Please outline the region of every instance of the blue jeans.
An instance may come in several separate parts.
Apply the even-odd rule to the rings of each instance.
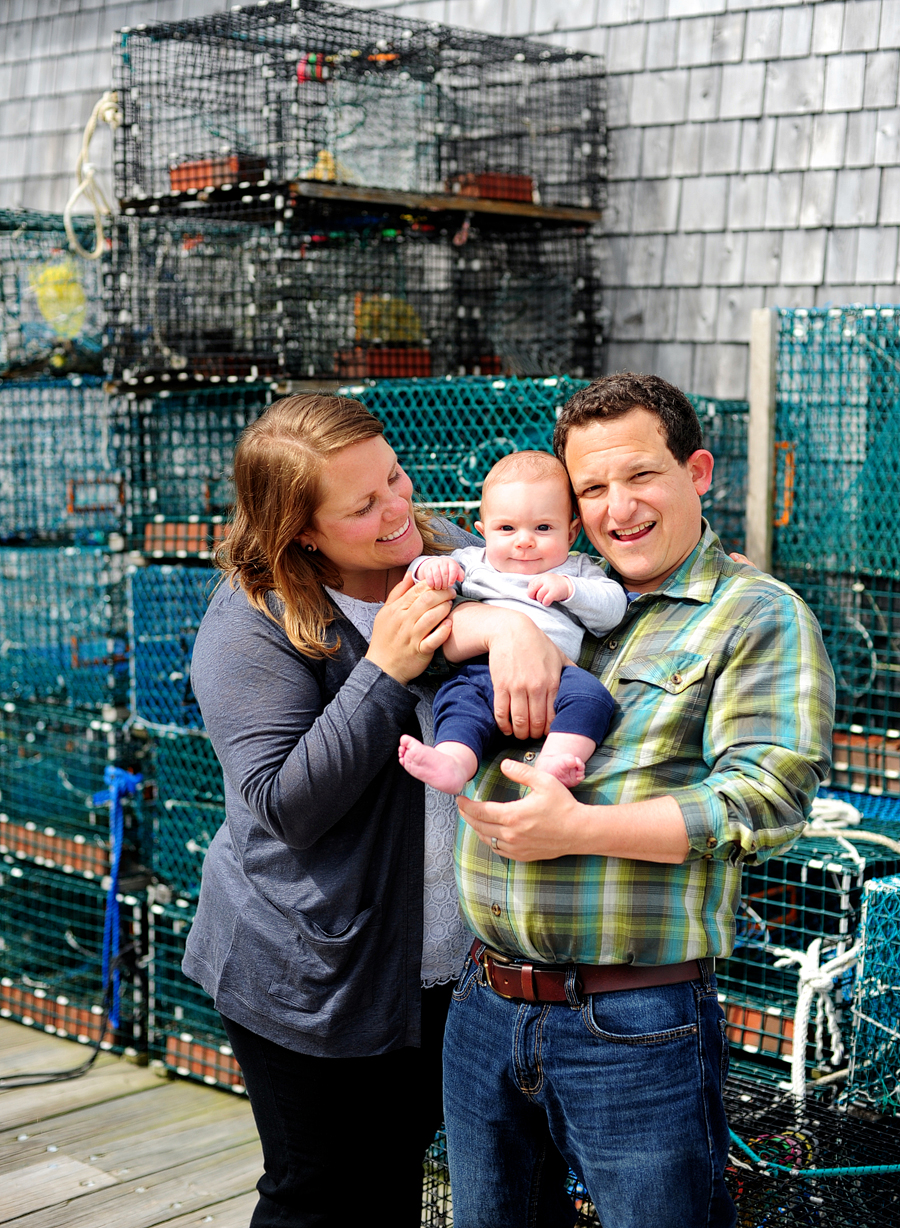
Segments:
[[[605,1228],[733,1228],[737,1216],[722,1176],[728,1153],[728,1131],[721,1094],[728,1062],[724,1023],[712,974],[683,984],[589,995],[576,1006],[532,1004],[501,999],[484,981],[482,970],[470,957],[454,995],[444,1037],[444,1097],[455,1228],[571,1228],[576,1213],[562,1186],[566,1163],[584,1180]]]

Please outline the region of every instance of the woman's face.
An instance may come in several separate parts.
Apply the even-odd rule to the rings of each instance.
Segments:
[[[325,462],[322,474],[322,498],[311,527],[299,535],[301,546],[313,544],[340,572],[349,595],[363,584],[368,574],[406,566],[423,551],[423,543],[413,515],[411,481],[398,465],[395,453],[382,436],[374,436],[341,450]]]

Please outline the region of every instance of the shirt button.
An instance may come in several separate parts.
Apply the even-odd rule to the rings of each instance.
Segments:
[[[708,853],[703,855],[702,854],[702,859],[705,860],[712,860],[712,854]]]
[[[606,647],[610,650],[616,650],[620,643],[616,640],[609,640]]]
[[[706,843],[707,847],[711,849],[717,847],[718,840],[712,835],[707,838]]]
[[[500,905],[495,903],[491,907],[491,911],[494,916],[499,917],[502,911]]]
[[[524,756],[524,760],[529,763],[533,762],[537,758],[536,752],[532,751],[527,751]]]
[[[682,681],[682,676],[678,673],[674,673],[671,678],[671,682],[676,685],[680,684]]]

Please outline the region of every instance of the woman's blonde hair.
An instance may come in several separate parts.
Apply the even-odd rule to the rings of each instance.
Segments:
[[[347,447],[384,433],[384,425],[358,401],[337,396],[308,394],[291,396],[274,403],[242,433],[234,457],[236,508],[230,535],[217,554],[217,563],[235,587],[239,582],[251,604],[283,626],[292,644],[310,657],[320,658],[334,654],[340,646],[339,638],[326,639],[326,630],[335,617],[322,585],[341,590],[344,584],[338,571],[320,552],[308,553],[301,547],[298,536],[311,526],[321,500],[321,475],[328,458]],[[425,554],[442,551],[425,509],[414,508],[415,521],[424,542]],[[271,591],[285,607],[280,617],[270,609],[267,597]]]

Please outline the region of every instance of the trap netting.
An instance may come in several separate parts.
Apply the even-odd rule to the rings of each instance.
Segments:
[[[127,770],[141,771],[142,745],[116,722],[96,714],[43,703],[0,703],[0,851],[42,866],[99,879],[110,872],[109,807],[95,805],[93,797],[105,789],[104,770],[110,763]],[[148,855],[147,844],[129,797],[123,801],[124,833],[123,864],[132,867]]]
[[[241,206],[211,206],[205,211],[128,218],[117,225],[107,283],[110,325],[109,371],[130,386],[172,372],[228,379],[413,377],[464,373],[536,375],[593,371],[596,327],[593,240],[585,228],[471,223],[446,214],[431,216],[405,210],[393,216],[361,204],[330,206],[330,219],[288,194],[276,194],[270,206],[241,213]]]
[[[490,379],[484,377],[399,381],[344,386],[339,392],[360,400],[385,424],[385,435],[413,483],[417,498],[449,517],[476,520],[482,484],[492,465],[511,452],[531,449],[550,452],[557,411],[588,380],[554,376],[542,379]]]
[[[900,793],[900,489],[897,459],[900,434],[900,308],[855,308],[780,311],[777,368],[775,531],[773,541],[773,569],[809,603],[820,622],[837,681],[834,783],[872,792]]]
[[[0,547],[0,698],[10,700],[51,700],[77,707],[99,708],[126,702],[128,682],[128,642],[125,600],[125,572],[123,556],[96,547]]]
[[[7,854],[0,863],[0,1015],[85,1043],[99,1039],[104,1014],[103,949],[106,890],[80,877],[18,863]],[[119,894],[119,948],[124,961],[119,998],[120,1028],[103,1043],[105,1048],[142,1048],[145,1032],[145,995],[138,975],[124,976],[124,968],[134,968],[145,953],[146,930],[143,901],[135,894]]]
[[[736,918],[735,949],[730,959],[717,961],[716,974],[731,1043],[775,1077],[788,1077],[795,1047],[802,1044],[807,1072],[821,1075],[844,1067],[853,1041],[853,1022],[850,1007],[854,982],[854,966],[842,969],[832,982],[828,975],[828,964],[849,952],[858,936],[864,886],[869,880],[900,871],[900,851],[865,839],[865,832],[900,841],[900,803],[823,790],[819,797],[851,802],[863,811],[856,837],[853,825],[836,831],[810,829],[787,852],[744,870],[741,899]],[[795,1016],[802,979],[822,973],[828,984],[815,996],[806,1035],[799,1036],[795,1029]]]
[[[25,211],[0,210],[0,376],[33,378],[45,375],[63,375],[74,372],[101,374],[103,321],[100,274],[96,262],[80,260],[70,252],[62,216]],[[89,219],[76,218],[72,220],[82,245],[92,245],[92,225]]]
[[[224,787],[222,770],[208,736],[203,732],[154,730],[150,732],[152,768],[155,798],[152,805],[153,848],[152,853],[152,868],[156,877],[182,899],[195,899],[199,892],[203,860],[214,835],[225,819]]]
[[[203,721],[190,684],[190,661],[197,630],[221,574],[204,566],[154,565],[133,569],[129,582],[133,638],[133,713],[145,726],[203,729]]]
[[[125,467],[129,445],[112,403],[96,376],[73,376],[68,378],[0,382],[0,541],[25,543],[38,541],[95,544],[106,543],[110,534],[122,532],[125,509]]]
[[[852,1101],[865,1101],[878,1113],[900,1114],[900,876],[894,875],[866,884],[861,930],[864,946],[857,977],[853,1007],[855,1030],[848,1094]]]
[[[225,537],[226,521],[234,502],[232,471],[233,452],[240,433],[274,397],[270,386],[240,384],[203,388],[175,388],[144,397],[132,392],[120,400],[126,416],[125,427],[133,443],[130,456],[128,537],[131,545],[151,558],[209,557]]]
[[[711,487],[701,500],[703,514],[719,537],[726,552],[744,550],[746,534],[747,446],[749,415],[748,402],[695,396],[688,394],[697,413],[702,431],[703,447],[712,453],[715,461]]]
[[[139,199],[153,194],[297,179],[319,184],[340,183],[409,191],[439,192],[598,208],[606,158],[604,69],[601,59],[568,49],[310,0],[261,6],[248,5],[198,19],[121,31],[115,74],[125,121],[116,134],[116,191],[120,199]]]
[[[765,1165],[754,1160],[733,1140],[725,1180],[737,1207],[739,1228],[761,1228],[765,1225],[820,1225],[824,1228],[855,1228],[863,1222],[868,1228],[887,1228],[895,1223],[900,1205],[900,1172],[860,1173],[858,1167],[897,1166],[900,1149],[900,1135],[894,1123],[871,1123],[829,1107],[812,1097],[798,1102],[791,1096],[753,1080],[732,1076],[725,1085],[724,1098],[730,1129]]]

